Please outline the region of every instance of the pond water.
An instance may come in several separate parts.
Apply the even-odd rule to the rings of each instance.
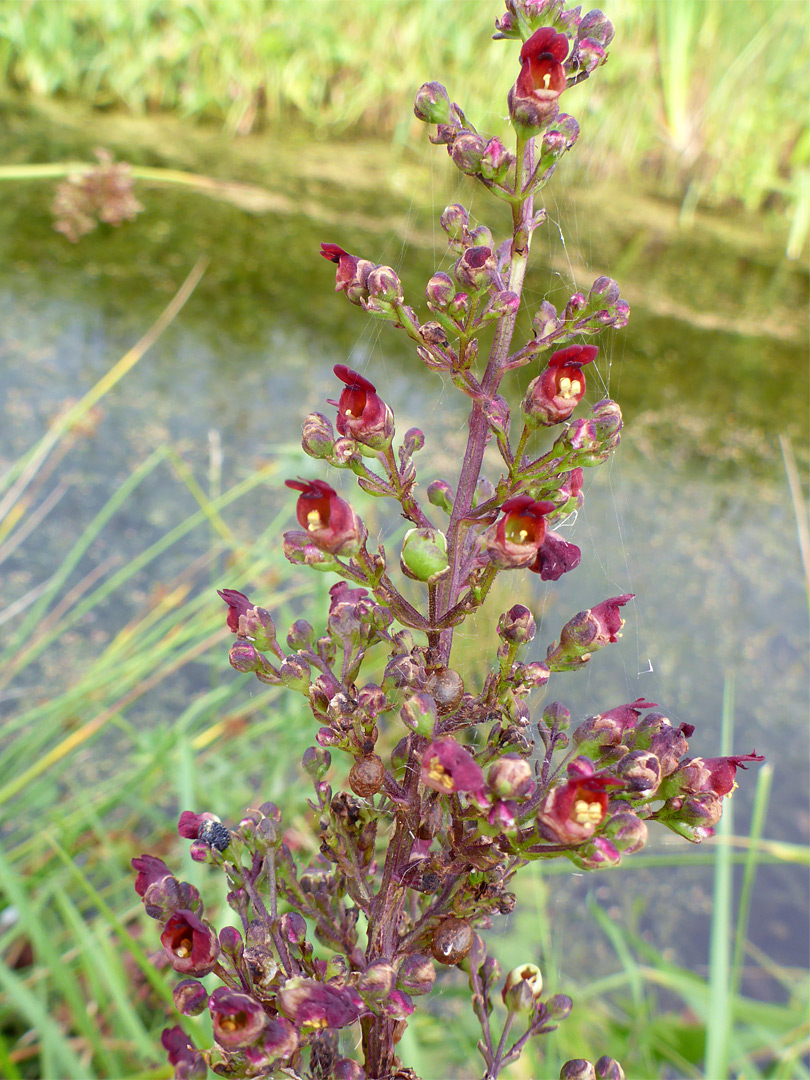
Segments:
[[[80,114],[53,106],[9,112],[2,136],[6,161],[88,160],[97,144],[134,163],[184,169],[261,184],[277,195],[272,211],[258,214],[186,191],[139,187],[145,209],[134,224],[98,230],[74,246],[52,230],[50,184],[6,184],[0,204],[0,315],[4,411],[0,457],[5,464],[36,440],[65,399],[79,397],[143,333],[202,254],[210,260],[201,284],[176,322],[105,403],[94,435],[70,453],[70,487],[21,557],[6,564],[5,601],[14,602],[50,573],[64,545],[154,447],[170,440],[201,476],[207,467],[210,430],[220,433],[224,486],[270,456],[282,454],[292,470],[320,476],[317,465],[295,454],[302,416],[336,394],[332,365],[343,361],[369,375],[396,412],[399,431],[417,422],[428,434],[421,484],[442,475],[452,482],[464,435],[464,403],[451,387],[424,369],[405,340],[332,293],[332,268],[316,255],[322,240],[396,267],[416,307],[432,271],[449,266],[436,218],[447,202],[464,201],[491,226],[504,223],[469,181],[456,182],[442,148],[427,146],[424,131],[415,131],[412,147],[376,142],[308,143],[303,132],[270,133],[237,141],[173,122]],[[527,293],[528,309],[546,295],[557,304],[604,272],[617,278],[633,309],[627,330],[604,341],[588,397],[615,396],[625,412],[625,440],[613,463],[587,476],[585,505],[570,533],[583,550],[583,568],[555,585],[533,584],[546,627],[536,640],[537,654],[565,617],[607,596],[635,591],[622,644],[551,690],[579,717],[640,696],[658,702],[674,721],[696,724],[693,753],[718,754],[724,683],[736,685],[735,750],[764,752],[776,776],[764,835],[771,839],[807,843],[810,829],[808,782],[807,606],[793,509],[779,442],[785,435],[805,466],[807,439],[807,273],[782,259],[779,230],[765,219],[704,215],[679,230],[677,208],[639,190],[605,190],[571,167],[579,186],[568,191],[564,164],[545,193],[549,224],[537,232]],[[658,875],[651,870],[625,876],[555,878],[553,907],[562,926],[588,891],[618,914],[628,915],[639,889],[648,900],[638,928],[694,968],[705,965],[711,877],[707,867]],[[759,869],[750,939],[777,963],[794,966],[808,962],[807,871],[782,864]],[[93,547],[90,561],[134,554],[176,520],[178,494],[156,478],[142,487],[115,528]],[[242,524],[256,530],[288,500],[283,489],[262,491]],[[735,797],[736,832],[747,829],[756,774],[748,773]],[[779,999],[781,991],[758,967],[745,985],[751,993]],[[504,586],[505,604],[525,598],[523,580]],[[142,578],[130,598],[136,608],[152,585]],[[517,372],[513,402],[535,371]],[[459,646],[468,650],[485,628],[478,625]],[[381,516],[383,532],[398,527]]]

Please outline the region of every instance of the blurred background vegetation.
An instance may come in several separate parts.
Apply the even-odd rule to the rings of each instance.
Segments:
[[[417,309],[427,276],[449,265],[436,220],[446,202],[462,201],[496,230],[506,222],[412,117],[410,100],[421,81],[439,78],[482,131],[508,136],[504,95],[516,76],[515,42],[491,42],[496,2],[199,0],[0,0],[0,389],[4,398],[0,436],[0,1075],[10,1079],[169,1076],[158,1039],[171,1014],[171,977],[156,967],[157,933],[132,892],[131,855],[150,850],[202,889],[211,910],[224,907],[219,879],[189,860],[172,827],[179,809],[214,809],[229,823],[254,802],[274,798],[307,843],[299,759],[313,732],[300,702],[231,672],[217,587],[238,587],[272,609],[282,636],[299,615],[317,623],[329,581],[293,570],[280,556],[277,537],[292,521],[282,479],[317,469],[298,446],[302,414],[335,394],[330,367],[344,361],[372,376],[404,427],[420,423],[429,439],[419,482],[455,474],[464,427],[464,403],[416,363],[410,346],[332,293],[332,268],[316,257],[321,239],[397,267]],[[808,1048],[807,522],[808,162],[807,85],[810,23],[805,3],[786,0],[619,0],[605,6],[618,31],[607,66],[562,101],[582,126],[582,139],[543,193],[550,223],[537,233],[518,336],[544,295],[558,305],[604,272],[617,278],[633,309],[627,331],[602,340],[590,401],[609,391],[623,406],[627,438],[609,470],[592,470],[576,531],[584,565],[564,588],[534,585],[538,655],[568,615],[618,591],[638,592],[623,644],[553,690],[578,718],[644,694],[679,721],[698,723],[694,753],[765,752],[768,766],[743,778],[718,840],[698,850],[660,837],[613,874],[577,876],[564,864],[530,868],[519,884],[517,912],[492,937],[503,966],[540,961],[549,989],[573,994],[573,1017],[505,1076],[554,1078],[566,1057],[615,1055],[633,1077],[809,1077]],[[54,184],[92,160],[99,145],[129,163],[141,214],[117,228],[103,224],[74,245],[53,229]],[[462,979],[445,972],[440,992],[410,1026],[401,1054],[424,1078],[476,1076],[475,1034]],[[459,654],[481,678],[492,633],[484,619],[458,637]],[[401,523],[345,485],[365,519],[395,552]],[[527,583],[507,574],[493,606],[525,601]],[[186,1025],[201,1046],[211,1037],[203,1017]],[[514,404],[533,371],[523,371],[509,394]]]
[[[437,72],[480,129],[499,135],[506,125],[503,114],[493,112],[488,90],[503,77],[506,46],[491,47],[491,29],[473,4],[406,0],[363,0],[359,4],[332,0],[137,0],[6,0],[0,6],[0,79],[9,90],[85,101],[100,109],[122,108],[140,113],[170,111],[187,118],[212,120],[242,134],[298,117],[324,136],[361,131],[404,140],[411,125],[403,106],[426,71]],[[609,11],[621,44],[603,70],[589,102],[593,123],[580,163],[599,177],[643,176],[662,193],[678,198],[687,214],[699,204],[716,206],[734,202],[750,210],[773,207],[789,215],[793,225],[787,247],[797,257],[810,222],[810,137],[807,124],[808,30],[803,0],[618,0]]]

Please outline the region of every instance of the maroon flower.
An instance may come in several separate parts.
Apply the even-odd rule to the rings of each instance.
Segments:
[[[564,574],[574,569],[579,565],[581,558],[581,551],[578,546],[563,540],[558,533],[548,529],[546,534],[533,562],[528,566],[531,571],[539,574],[543,581],[556,581]]]
[[[509,92],[508,100],[511,117],[518,123],[538,127],[555,116],[558,111],[557,99],[566,88],[567,78],[562,63],[567,57],[569,49],[568,38],[548,26],[537,30],[523,45],[520,52],[521,70],[515,85]]]
[[[609,801],[608,788],[622,785],[621,781],[609,777],[592,775],[584,777],[575,777],[550,791],[541,805],[537,815],[539,822],[548,827],[554,838],[564,843],[577,843],[590,837],[605,817]]]
[[[501,509],[503,515],[498,522],[483,534],[483,540],[489,560],[499,567],[504,569],[529,565],[536,556],[538,549],[543,542],[546,532],[545,516],[556,508],[551,501],[536,502],[528,495],[519,495],[503,503]]]
[[[338,268],[336,274],[336,286],[335,291],[345,290],[356,277],[358,265],[361,261],[358,257],[351,255],[337,245],[322,243],[320,254],[325,258],[337,264]]]
[[[333,369],[338,378],[346,384],[338,402],[329,401],[338,408],[337,429],[342,436],[352,437],[362,444],[378,450],[390,444],[394,431],[393,415],[390,409],[376,393],[375,386],[368,380],[344,365],[338,364]]]
[[[340,987],[301,977],[295,977],[288,980],[278,997],[279,1006],[298,1028],[306,1027],[316,1030],[345,1027],[357,1020],[364,1008],[364,1004],[357,993],[346,987]]]
[[[349,504],[339,497],[332,487],[323,480],[286,480],[287,487],[300,492],[296,507],[297,519],[312,541],[319,549],[335,554],[356,550],[362,527],[359,519]]]
[[[220,949],[216,934],[190,910],[182,909],[174,912],[167,922],[161,935],[161,941],[166,955],[172,967],[179,972],[200,977],[213,971]]]
[[[693,794],[704,793],[712,793],[718,796],[730,795],[737,786],[735,776],[737,768],[747,769],[745,762],[761,762],[766,759],[754,751],[750,754],[706,759],[700,757],[688,760],[682,764],[671,779],[679,781],[680,792]]]
[[[655,703],[647,701],[641,697],[628,704],[621,705],[600,714],[600,719],[613,721],[623,733],[635,726],[642,711],[657,707]]]
[[[226,619],[227,625],[233,633],[239,633],[239,618],[254,606],[247,596],[238,591],[230,589],[218,590],[218,594],[221,598],[228,606],[228,613]]]
[[[594,625],[596,632],[596,640],[592,643],[591,648],[616,642],[620,631],[624,624],[619,609],[634,598],[634,594],[624,594],[604,601],[590,609],[590,619]]]
[[[585,394],[586,382],[582,367],[594,360],[598,352],[597,346],[574,345],[554,353],[549,359],[547,368],[529,384],[521,407],[529,425],[551,426],[569,418]]]
[[[447,794],[457,791],[481,792],[484,786],[483,772],[470,753],[456,742],[451,736],[430,744],[422,755],[421,780],[424,785],[443,794]]]
[[[580,658],[586,658],[591,652],[617,640],[624,621],[621,617],[619,609],[634,598],[634,594],[624,594],[602,602],[591,609],[578,613],[562,628],[559,644],[548,652],[547,659],[548,664],[560,664],[581,663]]]
[[[200,829],[204,822],[219,820],[212,813],[206,812],[199,814],[186,810],[181,813],[178,823],[178,834],[183,838],[195,840],[198,838]]]
[[[151,885],[160,883],[167,878],[174,878],[166,865],[160,858],[146,854],[131,859],[131,864],[137,872],[135,883],[135,890],[139,896],[143,898],[147,890]]]
[[[515,89],[517,96],[526,98],[534,96],[540,100],[559,97],[566,87],[566,75],[562,65],[568,54],[569,42],[565,35],[557,32],[551,27],[541,27],[523,45],[520,52],[521,71],[518,77]]]
[[[248,1046],[257,1040],[265,1025],[266,1015],[258,1001],[246,994],[222,986],[214,990],[209,999],[208,1006],[212,1020],[214,1037],[220,1045],[229,1050],[237,1049]]]
[[[178,1024],[171,1028],[164,1029],[161,1036],[161,1041],[164,1048],[168,1052],[169,1063],[175,1067],[175,1080],[200,1080],[207,1076],[207,1068],[202,1055],[191,1043],[183,1030]]]

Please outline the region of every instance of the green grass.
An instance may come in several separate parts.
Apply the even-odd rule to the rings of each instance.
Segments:
[[[356,2],[265,0],[159,0],[95,2],[91,0],[1,0],[0,5],[0,82],[11,92],[79,98],[102,108],[121,107],[138,112],[170,110],[188,117],[211,119],[238,133],[299,118],[325,136],[359,128],[405,141],[412,122],[409,103],[417,86],[428,79],[441,79],[480,129],[501,135],[505,128],[505,94],[517,74],[515,43],[489,40],[500,5],[473,5],[462,0],[360,0]],[[805,75],[810,57],[807,10],[800,0],[678,0],[615,0],[606,11],[618,30],[609,61],[592,85],[567,94],[562,106],[580,117],[588,136],[588,167],[598,176],[643,173],[663,192],[681,201],[687,218],[697,206],[737,202],[752,210],[770,204],[786,208],[792,220],[789,253],[797,258],[810,226],[810,162]],[[493,104],[492,87],[504,103]]]

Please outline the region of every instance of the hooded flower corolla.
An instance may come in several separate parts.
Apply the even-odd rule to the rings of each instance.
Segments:
[[[179,972],[200,977],[210,972],[215,966],[220,949],[216,934],[190,910],[182,909],[174,912],[167,922],[160,938],[165,953],[172,967]]]
[[[574,569],[579,565],[581,558],[581,551],[577,545],[565,541],[558,533],[548,529],[546,534],[533,562],[528,566],[531,571],[539,574],[541,579],[545,581],[556,581],[564,574]]]
[[[536,502],[529,495],[519,495],[503,503],[501,510],[503,515],[498,522],[484,533],[483,539],[489,560],[502,569],[526,566],[534,559],[546,533],[545,515],[556,509],[551,501]]]
[[[247,596],[237,590],[229,589],[217,590],[219,596],[228,606],[226,621],[228,628],[235,634],[239,632],[239,618],[254,606]]]
[[[539,101],[556,100],[566,87],[566,75],[562,62],[566,59],[569,49],[569,42],[567,36],[557,32],[551,27],[541,27],[524,43],[520,51],[521,71],[515,85],[515,96],[519,98],[534,98]]]
[[[214,990],[209,999],[208,1006],[211,1015],[214,1037],[219,1044],[229,1050],[242,1048],[256,1041],[265,1026],[266,1014],[258,1001],[248,995],[223,986]]]
[[[201,1053],[191,1043],[180,1025],[176,1025],[171,1028],[164,1029],[161,1036],[161,1043],[168,1054],[169,1062],[175,1069],[175,1080],[198,1080],[207,1076],[207,1068]]]
[[[333,488],[323,480],[286,480],[287,487],[300,492],[296,507],[297,519],[317,548],[336,555],[355,546],[360,537],[361,527],[359,519],[349,504],[339,497]]]
[[[167,878],[173,878],[171,872],[161,859],[152,855],[144,854],[131,860],[131,864],[137,872],[134,889],[138,895],[143,898],[148,888],[152,885],[160,882]]]
[[[737,768],[747,769],[746,762],[761,762],[766,759],[754,751],[750,754],[706,759],[698,757],[683,763],[673,778],[680,782],[680,790],[685,793],[712,793],[718,796],[730,795],[737,786],[735,776]]]
[[[345,365],[339,364],[332,370],[345,385],[338,402],[329,401],[338,408],[337,429],[342,436],[352,437],[362,444],[380,449],[389,444],[394,434],[393,414],[390,409],[377,394],[374,384]]]
[[[554,353],[549,359],[546,369],[529,384],[521,406],[524,416],[530,425],[551,426],[569,418],[585,394],[586,382],[582,368],[593,361],[598,353],[598,347],[574,345]]]
[[[622,781],[610,777],[593,775],[589,776],[574,776],[567,782],[552,789],[545,798],[538,811],[538,821],[547,827],[554,838],[564,843],[577,843],[590,837],[605,817],[609,801],[608,788],[622,785]]]
[[[302,977],[296,977],[287,981],[278,998],[279,1006],[299,1029],[304,1027],[316,1030],[345,1027],[357,1020],[365,1006],[358,993],[350,988],[337,986]]]
[[[447,794],[457,791],[480,792],[484,786],[483,772],[470,753],[456,742],[451,736],[430,744],[423,753],[421,767],[421,780],[424,785],[443,794]]]

